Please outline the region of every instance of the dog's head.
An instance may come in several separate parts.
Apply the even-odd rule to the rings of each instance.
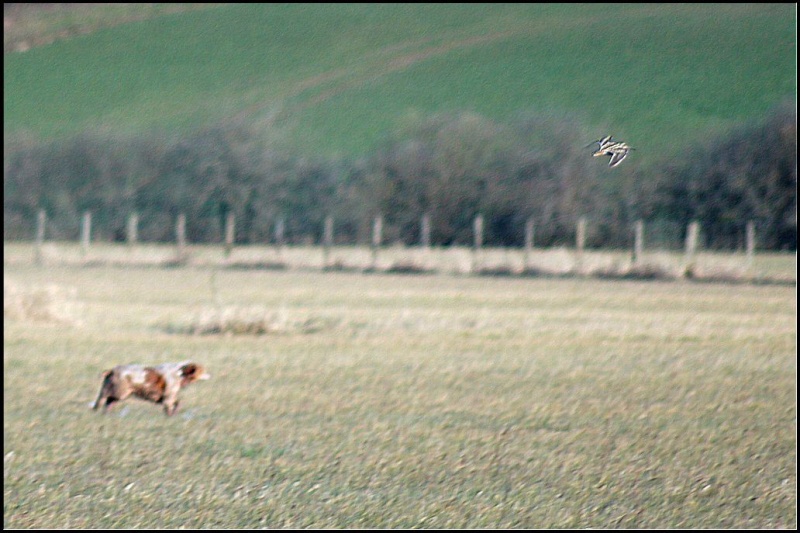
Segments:
[[[182,387],[199,380],[207,380],[211,377],[202,365],[189,361],[180,364],[181,387]]]

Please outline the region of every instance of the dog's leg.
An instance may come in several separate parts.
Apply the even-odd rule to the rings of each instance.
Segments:
[[[177,399],[173,402],[166,402],[164,408],[165,408],[165,412],[167,416],[171,416],[175,414],[178,409],[179,402]]]
[[[105,405],[103,411],[103,413],[108,413],[108,412],[112,406],[112,404],[118,401],[118,399],[113,397],[110,397],[106,399]]]
[[[97,410],[101,407],[104,407],[104,412],[108,410],[109,405],[115,401],[114,394],[114,386],[112,380],[113,370],[102,372],[103,382],[97,398],[93,406],[93,410]]]
[[[104,412],[107,411],[109,404],[113,402],[113,399],[111,399],[108,389],[108,387],[104,384],[101,389],[97,398],[93,406],[93,410],[97,410],[101,407],[104,407]]]

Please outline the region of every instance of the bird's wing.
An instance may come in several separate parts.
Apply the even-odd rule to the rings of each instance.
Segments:
[[[614,167],[618,165],[626,158],[628,154],[628,150],[623,150],[625,151],[616,152],[612,154],[609,164],[610,167]]]
[[[593,144],[597,144],[600,149],[611,142],[612,137],[610,134],[609,136],[605,136],[598,140],[593,141],[585,146],[585,147],[589,147]]]

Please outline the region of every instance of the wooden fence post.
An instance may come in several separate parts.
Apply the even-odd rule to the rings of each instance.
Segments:
[[[373,224],[372,241],[372,265],[371,267],[374,271],[377,267],[377,256],[378,250],[382,243],[383,216],[379,215],[374,218]]]
[[[278,217],[275,224],[274,236],[279,259],[281,258],[282,254],[282,249],[284,244],[285,236],[285,222],[283,217]]]
[[[693,259],[696,253],[699,233],[699,223],[696,221],[691,221],[688,227],[685,245],[686,260],[689,261]]]
[[[182,213],[177,216],[176,231],[177,260],[182,262],[185,258],[186,236],[186,219],[185,214]]]
[[[80,239],[82,255],[85,256],[88,254],[90,244],[91,236],[91,220],[92,216],[90,211],[85,211],[82,216],[81,235]]]
[[[323,268],[327,268],[330,264],[330,254],[331,248],[334,242],[334,218],[330,215],[325,218],[324,224],[323,245]]]
[[[484,222],[484,218],[482,214],[478,214],[473,221],[473,231],[474,235],[473,246],[473,252],[472,269],[473,273],[477,271],[479,266],[479,256],[483,243]]]
[[[422,216],[421,223],[421,245],[424,249],[428,250],[431,245],[431,224],[430,215],[426,213]]]
[[[688,225],[685,243],[684,272],[683,271],[684,277],[694,277],[694,262],[697,249],[699,233],[699,222],[693,221]]]
[[[587,222],[586,217],[580,217],[577,222],[576,233],[576,266],[578,270],[582,269],[583,265],[584,253],[586,237],[586,228]]]
[[[524,250],[525,250],[523,270],[528,270],[530,263],[530,256],[531,256],[534,244],[534,221],[532,217],[531,217],[526,220],[525,227],[525,235]]]
[[[46,217],[46,213],[44,209],[40,209],[37,215],[37,224],[35,242],[35,260],[36,264],[41,265],[43,262],[43,247],[45,236]]]
[[[127,228],[127,232],[126,237],[128,245],[132,246],[137,243],[138,239],[138,219],[139,221],[138,213],[134,212],[129,215],[128,219]]]
[[[753,221],[748,221],[746,227],[746,266],[748,269],[751,268],[753,263],[756,245],[755,224]]]
[[[235,217],[232,212],[228,212],[226,216],[225,233],[225,258],[230,257],[235,239]]]
[[[640,263],[642,261],[644,245],[644,222],[641,220],[636,220],[634,227],[634,238],[633,259],[633,263],[636,264]]]

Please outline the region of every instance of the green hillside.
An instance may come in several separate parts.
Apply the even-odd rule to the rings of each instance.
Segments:
[[[148,20],[118,25],[4,57],[4,131],[6,136],[23,133],[43,138],[102,128],[132,134],[155,128],[178,132],[231,117],[259,120],[269,117],[285,128],[287,138],[308,152],[363,154],[386,136],[429,114],[452,110],[469,110],[500,121],[527,111],[573,115],[586,124],[588,136],[609,132],[640,147],[642,159],[681,148],[691,141],[750,118],[758,118],[779,101],[796,96],[796,10],[794,5],[454,5],[253,5],[247,4],[162,15]]]

